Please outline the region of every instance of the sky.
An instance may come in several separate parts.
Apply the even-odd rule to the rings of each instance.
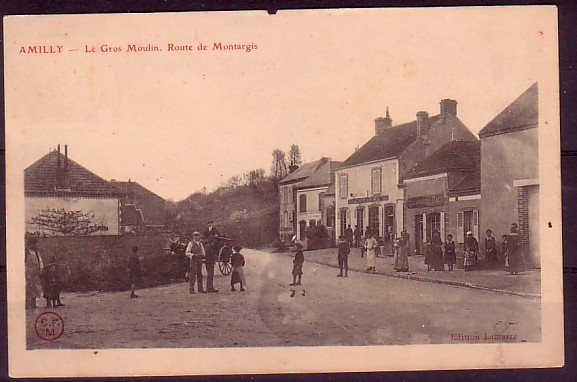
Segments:
[[[287,151],[292,143],[299,144],[304,162],[326,156],[342,161],[374,134],[374,119],[389,109],[394,125],[413,120],[417,111],[439,112],[439,101],[447,97],[458,101],[458,116],[475,134],[534,82],[540,82],[540,90],[556,87],[551,78],[557,78],[555,8],[531,7],[493,7],[485,8],[456,8],[281,11],[272,16],[264,12],[240,12],[12,17],[5,21],[6,150],[8,166],[16,166],[19,173],[59,144],[67,144],[70,158],[106,179],[135,180],[164,198],[180,200],[205,187],[211,191],[233,176],[259,167],[269,171],[275,147]],[[62,47],[60,55],[19,53],[30,46]],[[214,42],[226,44],[256,44],[258,48],[251,50],[212,50]],[[129,45],[158,46],[162,52],[126,52]],[[194,47],[189,51],[168,51],[168,44]],[[120,52],[102,52],[113,47],[121,48]],[[197,51],[198,44],[207,45],[207,50]]]

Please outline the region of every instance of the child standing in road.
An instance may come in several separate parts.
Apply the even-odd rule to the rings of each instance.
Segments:
[[[127,265],[129,276],[129,281],[131,285],[131,293],[130,298],[136,298],[140,297],[135,293],[135,286],[140,283],[142,278],[141,275],[141,270],[140,263],[138,255],[138,247],[134,246],[129,257]]]
[[[231,258],[231,263],[233,270],[231,276],[231,291],[236,291],[235,284],[240,283],[240,291],[245,291],[244,287],[246,284],[243,268],[245,264],[244,256],[240,252],[243,247],[237,246],[233,247],[234,252]]]
[[[293,278],[293,283],[289,285],[292,286],[301,285],[301,278],[303,273],[302,271],[302,267],[304,263],[304,255],[302,251],[303,247],[301,243],[297,243],[296,246],[297,251],[294,258],[293,263],[293,268],[292,272]]]

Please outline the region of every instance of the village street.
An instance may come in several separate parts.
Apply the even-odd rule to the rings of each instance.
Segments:
[[[34,329],[35,317],[49,309],[27,310],[28,349],[67,348],[135,348],[287,346],[422,344],[465,342],[492,342],[485,339],[485,333],[516,336],[512,342],[540,341],[540,300],[462,287],[389,277],[350,271],[348,278],[338,278],[336,268],[305,261],[302,287],[290,287],[292,260],[290,256],[245,249],[247,285],[247,292],[231,292],[228,278],[217,273],[215,284],[221,293],[189,295],[187,284],[182,283],[137,291],[141,298],[129,299],[129,292],[88,293],[63,293],[63,302],[68,306],[54,309],[66,323],[62,337],[54,341],[45,341],[39,338]],[[461,335],[480,336],[480,340],[462,341]]]

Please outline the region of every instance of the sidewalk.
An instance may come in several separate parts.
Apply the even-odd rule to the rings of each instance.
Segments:
[[[409,272],[396,272],[393,268],[394,256],[379,256],[376,260],[376,270],[375,274],[393,277],[473,288],[533,298],[541,298],[541,279],[540,270],[536,269],[529,270],[520,275],[513,276],[503,270],[480,270],[466,272],[462,269],[456,269],[452,272],[446,271],[427,271],[427,266],[424,262],[424,256],[418,255],[409,257]],[[329,248],[320,250],[304,252],[305,262],[311,262],[331,266],[338,269],[337,248]],[[360,249],[351,247],[351,253],[349,257],[349,270],[365,272],[366,268],[366,257],[360,258]],[[294,250],[283,254],[294,257]]]

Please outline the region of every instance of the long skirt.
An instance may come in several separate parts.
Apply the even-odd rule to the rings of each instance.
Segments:
[[[473,268],[476,264],[476,254],[473,250],[467,249],[464,254],[464,264],[465,269],[469,269]]]
[[[244,273],[244,270],[242,266],[238,266],[240,267],[233,267],[233,270],[231,276],[231,285],[233,285],[238,283],[242,283],[243,286],[246,286],[246,281]]]
[[[367,268],[375,267],[375,257],[376,257],[375,253],[375,249],[368,249],[367,252]]]
[[[525,270],[525,266],[523,256],[521,251],[514,251],[516,252],[511,251],[513,252],[507,254],[506,261],[506,267],[508,272],[512,273],[516,273],[521,272]]]
[[[401,247],[395,250],[395,258],[394,269],[398,271],[405,271],[405,272],[409,270],[408,257],[408,247]]]

